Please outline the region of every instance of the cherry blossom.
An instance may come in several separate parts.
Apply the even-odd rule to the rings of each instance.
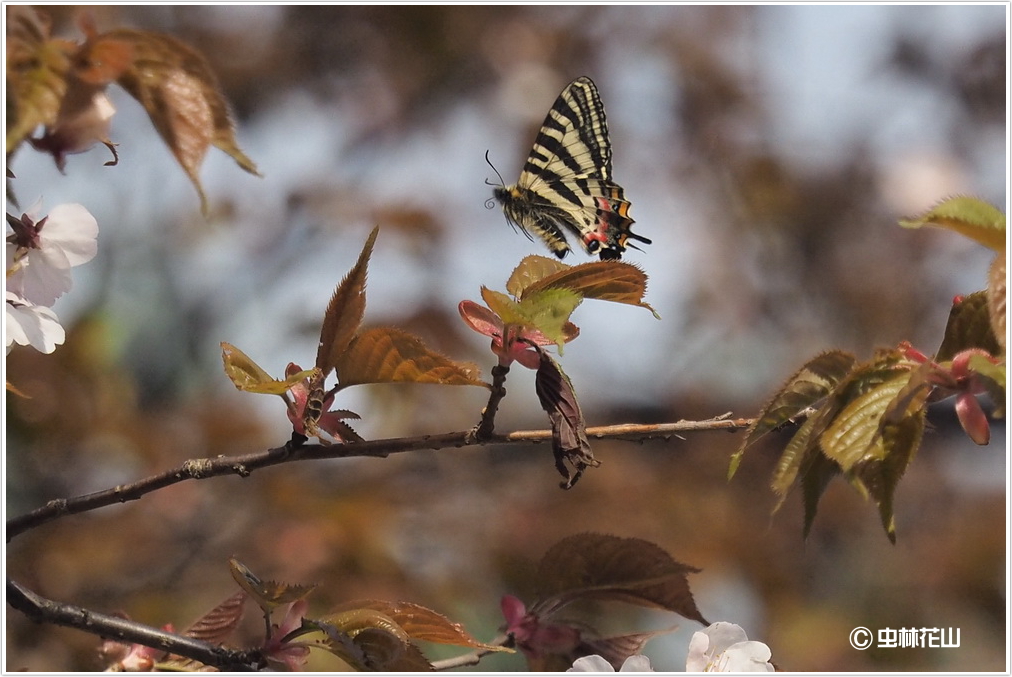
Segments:
[[[48,354],[53,352],[57,345],[63,344],[65,337],[65,331],[54,312],[50,308],[34,305],[29,303],[12,292],[6,291],[6,347],[8,354],[14,343],[21,345],[29,345],[39,351]]]
[[[770,662],[771,652],[768,646],[761,642],[748,640],[747,635],[741,627],[735,624],[726,622],[717,622],[702,631],[696,632],[690,640],[686,665],[687,672],[771,672],[775,670]]]
[[[614,668],[604,657],[597,655],[591,655],[577,659],[566,672],[615,672]],[[624,661],[619,672],[653,672],[649,657],[641,655],[632,655]]]

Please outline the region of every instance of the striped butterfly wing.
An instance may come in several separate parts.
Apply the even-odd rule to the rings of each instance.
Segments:
[[[596,87],[588,77],[580,77],[565,88],[550,109],[516,185],[494,189],[495,196],[500,202],[508,219],[528,233],[540,237],[560,259],[571,250],[564,234],[567,230],[574,234],[589,254],[599,253],[602,259],[619,259],[630,238],[646,243],[651,241],[632,232],[633,219],[628,216],[629,202],[625,199],[622,187],[612,181],[612,154],[604,109]]]

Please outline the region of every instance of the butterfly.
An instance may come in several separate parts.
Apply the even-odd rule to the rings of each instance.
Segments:
[[[594,82],[586,76],[573,80],[559,95],[547,116],[516,185],[494,187],[493,195],[500,204],[508,221],[529,236],[537,235],[559,259],[564,258],[571,249],[564,234],[568,231],[576,236],[587,254],[599,254],[602,260],[620,259],[630,238],[650,245],[651,240],[630,231],[634,221],[628,214],[630,203],[625,197],[623,188],[612,181],[612,152],[603,105]]]

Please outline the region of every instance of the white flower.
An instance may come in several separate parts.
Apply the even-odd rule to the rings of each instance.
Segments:
[[[701,631],[696,632],[690,640],[686,668],[687,672],[771,672],[775,669],[769,662],[771,651],[766,644],[756,641],[749,641],[743,629],[734,623],[718,622]]]
[[[567,670],[567,672],[615,672],[614,667],[605,659],[598,655],[590,655],[578,659],[574,662],[572,667]],[[620,669],[620,672],[652,672],[653,670],[648,657],[641,655],[633,655],[626,659]]]
[[[31,346],[43,353],[52,353],[57,345],[63,344],[65,337],[65,332],[53,311],[49,308],[30,304],[8,290],[6,296],[6,348],[9,353],[13,343]]]
[[[97,253],[98,224],[94,217],[79,203],[56,205],[45,218],[37,219],[34,212],[42,203],[38,204],[20,219],[7,218],[12,234],[8,235],[6,249],[7,289],[29,303],[41,306],[49,306],[72,286],[70,268],[91,260]]]

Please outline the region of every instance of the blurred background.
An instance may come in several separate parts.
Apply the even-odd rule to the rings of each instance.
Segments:
[[[382,228],[370,265],[366,325],[391,324],[413,331],[450,356],[479,363],[487,379],[494,362],[486,338],[466,330],[455,307],[487,286],[499,290],[523,255],[548,251],[511,230],[499,209],[486,207],[496,169],[512,184],[553,101],[580,74],[594,78],[607,110],[616,178],[632,202],[635,230],[654,242],[625,256],[650,276],[647,300],[664,319],[638,308],[588,301],[572,317],[583,331],[561,357],[591,425],[753,415],[788,376],[814,354],[835,346],[867,359],[874,348],[908,340],[929,355],[938,346],[953,296],[984,288],[990,252],[950,232],[901,230],[896,223],[954,194],[974,194],[1007,210],[1006,6],[309,7],[225,6],[88,7],[100,29],[127,26],[170,33],[205,53],[234,108],[240,144],[265,175],[256,179],[213,149],[201,173],[213,212],[204,220],[196,193],[134,99],[112,86],[120,165],[105,168],[106,149],[70,157],[62,176],[49,158],[23,147],[10,163],[20,204],[81,202],[100,222],[99,255],[75,273],[75,288],[54,307],[69,335],[52,356],[18,348],[6,358],[6,377],[32,399],[6,398],[6,509],[8,518],[62,497],[104,489],[180,465],[184,459],[246,453],[284,444],[291,430],[278,398],[238,393],[222,372],[219,341],[232,342],[275,376],[290,362],[311,365],[326,303],[375,224]],[[587,530],[650,540],[701,572],[689,578],[700,610],[710,621],[730,620],[770,647],[781,670],[1007,670],[1007,471],[1004,421],[995,421],[991,446],[979,449],[962,435],[948,402],[933,407],[923,446],[897,491],[895,547],[885,538],[876,508],[839,480],[828,488],[808,541],[802,541],[801,497],[791,494],[776,516],[768,479],[787,434],[751,450],[731,483],[725,472],[741,436],[710,432],[664,442],[594,442],[602,466],[562,492],[547,446],[454,450],[282,466],[252,475],[178,484],[136,502],[63,519],[20,536],[7,547],[7,574],[50,598],[182,628],[234,591],[226,560],[234,555],[263,577],[321,585],[310,599],[313,613],[356,598],[402,599],[432,607],[489,641],[503,622],[497,604],[505,592],[531,601],[533,563],[558,539]],[[488,395],[478,388],[387,385],[352,388],[335,405],[362,414],[359,431],[368,439],[462,430],[475,424]],[[6,670],[90,670],[98,667],[95,636],[34,624],[7,608]],[[588,611],[590,621],[612,633],[678,627],[645,647],[657,670],[682,671],[693,621],[610,606]],[[961,648],[853,650],[847,636],[853,627],[960,627]],[[497,422],[499,431],[548,427],[534,394],[533,373],[516,366]],[[80,41],[73,7],[50,7],[55,33]],[[489,657],[477,670],[522,670],[521,655]]]

